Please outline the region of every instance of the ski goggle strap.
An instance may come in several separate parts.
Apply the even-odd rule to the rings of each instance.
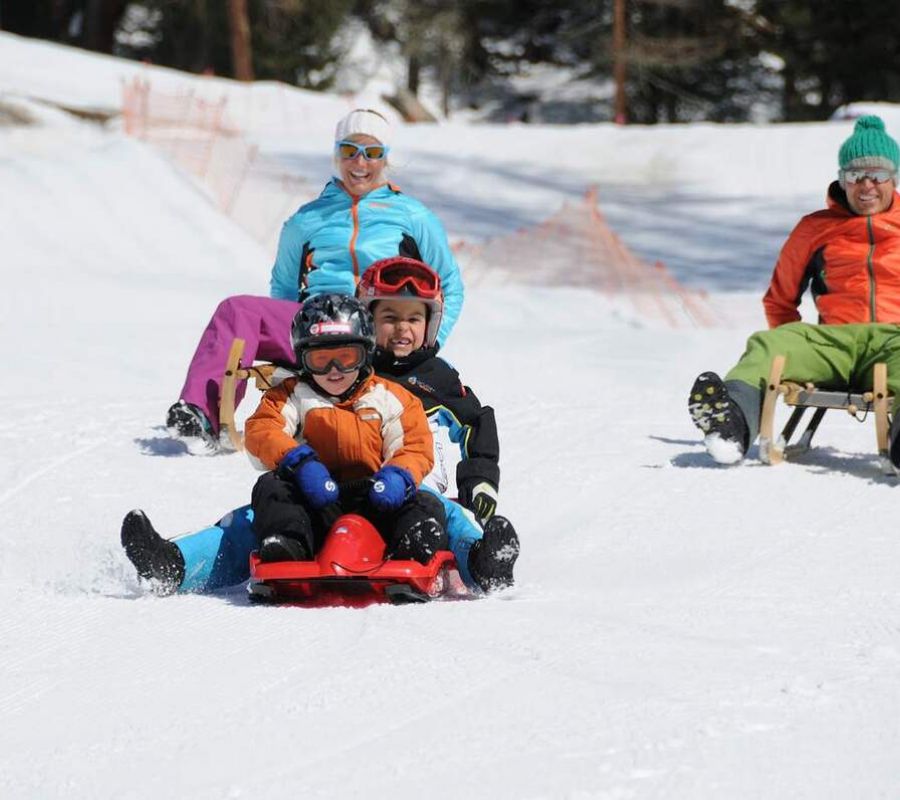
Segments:
[[[400,294],[407,290],[410,294],[423,299],[432,300],[440,297],[440,281],[435,272],[423,266],[408,262],[398,261],[377,268],[372,278],[372,284],[375,296],[384,294],[391,295]]]
[[[361,152],[366,160],[382,160],[389,154],[389,149],[386,145],[376,144],[363,145],[347,140],[343,140],[336,143],[335,147],[339,157],[346,160],[356,158]]]
[[[334,367],[344,374],[362,368],[366,361],[366,348],[361,344],[355,343],[335,346],[318,346],[303,350],[301,356],[301,365],[308,373],[321,375],[326,374]]]

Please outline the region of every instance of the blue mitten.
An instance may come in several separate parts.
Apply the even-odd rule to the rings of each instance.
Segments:
[[[283,470],[292,475],[302,494],[313,510],[319,510],[330,503],[336,502],[339,498],[339,490],[328,470],[319,460],[315,451],[307,445],[301,445],[288,452],[283,458],[279,466]]]
[[[379,511],[386,512],[396,510],[406,502],[415,492],[416,486],[411,475],[407,470],[400,467],[388,465],[382,468],[373,475],[373,483],[368,495],[369,500],[373,507]]]

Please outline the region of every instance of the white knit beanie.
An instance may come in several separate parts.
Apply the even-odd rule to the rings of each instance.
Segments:
[[[355,109],[341,119],[337,124],[335,134],[335,142],[341,141],[357,134],[363,134],[374,137],[381,145],[390,146],[390,126],[386,118],[376,111],[369,109]]]

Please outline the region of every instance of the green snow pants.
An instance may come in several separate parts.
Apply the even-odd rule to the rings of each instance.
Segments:
[[[753,442],[758,434],[762,400],[772,361],[776,355],[784,355],[786,359],[782,380],[813,383],[821,389],[867,391],[873,388],[873,366],[881,361],[887,364],[888,389],[900,399],[900,324],[863,324],[823,325],[795,322],[753,334],[748,340],[745,352],[725,377],[726,387],[743,412],[749,428],[749,443]],[[898,402],[895,398],[893,412],[895,420]]]

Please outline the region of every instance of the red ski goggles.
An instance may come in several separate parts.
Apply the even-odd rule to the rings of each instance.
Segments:
[[[436,273],[428,269],[424,269],[414,264],[401,262],[387,264],[376,268],[371,284],[375,291],[375,295],[384,294],[392,295],[401,293],[404,289],[408,289],[410,293],[420,298],[429,300],[438,298],[440,294],[440,281]]]
[[[320,375],[327,374],[334,367],[344,374],[361,368],[366,362],[366,348],[361,344],[354,343],[330,347],[315,347],[303,351],[301,360],[302,366],[308,373]]]
[[[379,144],[362,145],[348,140],[343,140],[336,143],[335,147],[340,158],[347,160],[356,158],[361,153],[366,160],[382,160],[388,155],[389,149],[387,146]]]

